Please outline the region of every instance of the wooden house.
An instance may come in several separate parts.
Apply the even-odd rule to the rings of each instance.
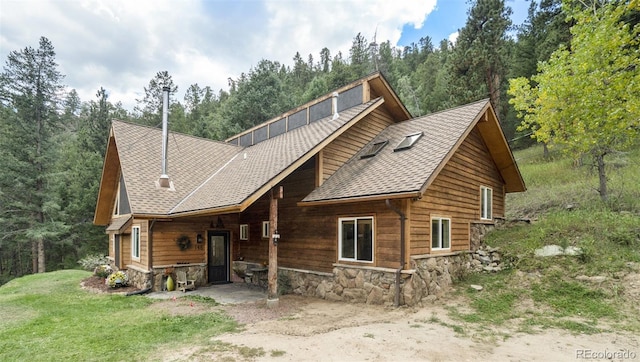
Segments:
[[[488,99],[413,119],[385,79],[377,72],[222,142],[173,133],[163,140],[162,130],[114,121],[110,132],[94,223],[105,226],[109,239],[109,257],[116,268],[125,269],[136,285],[160,290],[166,275],[182,268],[199,285],[224,282],[250,282],[264,285],[269,267],[280,275],[280,283],[295,293],[330,299],[363,302],[412,304],[445,288],[455,270],[468,267],[474,229],[483,228],[504,216],[505,193],[525,191],[524,182]],[[270,230],[274,190],[283,193],[277,204],[277,230]],[[277,239],[277,268],[267,265],[274,234]],[[168,180],[159,180],[165,141]]]

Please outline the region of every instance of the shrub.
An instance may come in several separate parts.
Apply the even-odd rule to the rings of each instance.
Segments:
[[[108,260],[106,256],[98,254],[88,255],[77,262],[80,264],[84,270],[91,271],[95,271],[96,268],[102,265],[108,264]]]
[[[116,271],[108,276],[105,282],[108,286],[112,288],[121,287],[127,286],[129,281],[128,277],[126,273],[122,271]]]
[[[94,270],[94,275],[103,278],[109,277],[108,276],[113,273],[113,270],[110,265],[101,265],[97,266]]]

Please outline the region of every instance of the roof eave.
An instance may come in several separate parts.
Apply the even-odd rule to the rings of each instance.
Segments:
[[[106,226],[110,223],[112,216],[111,210],[117,186],[119,172],[116,171],[120,164],[118,154],[114,131],[112,125],[107,145],[103,166],[94,216],[93,224],[102,226]],[[106,177],[107,175],[111,175],[111,177]]]
[[[302,207],[306,207],[327,205],[348,203],[372,201],[380,201],[388,199],[404,199],[409,198],[414,199],[418,199],[422,197],[422,192],[414,190],[415,191],[405,191],[401,192],[384,194],[368,195],[350,197],[330,199],[307,201],[301,201],[297,203],[297,206]]]

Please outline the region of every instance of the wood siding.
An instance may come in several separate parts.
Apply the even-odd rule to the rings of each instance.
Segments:
[[[351,158],[384,129],[393,123],[394,121],[384,107],[379,107],[324,148],[321,153],[322,158],[319,163],[322,177],[321,182],[326,181],[339,168]]]
[[[471,222],[491,222],[480,220],[480,186],[487,186],[493,189],[493,217],[504,217],[504,181],[500,175],[478,130],[474,128],[427,190],[422,199],[411,203],[410,235],[410,255],[431,254],[430,229],[432,216],[451,217],[451,251],[468,250],[470,246],[469,229]]]
[[[399,264],[400,240],[398,215],[389,210],[382,201],[311,207],[300,207],[296,204],[313,190],[315,183],[315,160],[311,160],[293,173],[282,182],[285,197],[278,203],[278,231],[281,237],[278,247],[278,266],[328,272],[332,272],[333,264],[338,262],[338,218],[343,217],[374,216],[374,263],[352,263],[341,261],[339,263],[367,266],[397,268]],[[249,224],[249,241],[239,241],[239,255],[246,261],[261,263],[268,261],[268,239],[261,237],[262,221],[269,221],[268,208],[270,195],[266,194],[240,215],[240,224]]]

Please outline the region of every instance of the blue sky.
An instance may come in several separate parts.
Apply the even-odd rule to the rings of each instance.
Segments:
[[[64,83],[68,89],[76,89],[83,101],[93,100],[98,89],[104,86],[113,102],[121,102],[130,110],[143,95],[144,88],[158,71],[168,70],[179,89],[176,99],[181,101],[185,90],[193,83],[211,87],[215,90],[228,89],[228,78],[238,78],[242,72],[247,72],[263,58],[290,65],[297,50],[305,61],[310,53],[317,62],[321,49],[327,47],[333,56],[340,51],[346,59],[353,39],[359,32],[371,42],[375,33],[378,44],[387,40],[400,48],[428,34],[436,45],[465,25],[468,5],[464,0],[179,0],[0,0],[0,57],[4,66],[9,52],[30,46],[36,48],[40,36],[46,36],[53,43],[60,71],[66,75]],[[507,0],[507,4],[514,9],[513,24],[521,24],[526,16],[529,1]]]
[[[421,37],[430,36],[436,48],[442,39],[449,39],[452,33],[456,33],[459,29],[464,27],[467,17],[468,4],[466,0],[447,0],[445,1],[438,1],[435,9],[427,15],[422,28],[418,29],[410,25],[404,25],[402,29],[402,35],[398,43],[399,45],[404,46],[409,45],[413,42],[417,44]],[[526,0],[506,0],[506,5],[512,8],[512,14],[511,18],[514,25],[518,25],[523,24],[527,16],[530,1]]]

